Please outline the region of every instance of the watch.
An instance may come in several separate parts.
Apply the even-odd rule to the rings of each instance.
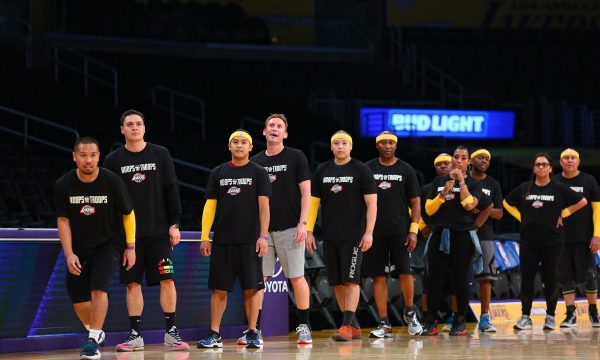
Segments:
[[[176,229],[179,229],[180,228],[180,224],[176,223],[174,224],[170,225]]]

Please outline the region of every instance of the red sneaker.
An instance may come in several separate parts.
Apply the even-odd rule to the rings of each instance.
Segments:
[[[351,341],[353,338],[353,330],[350,326],[346,325],[342,325],[332,336],[332,339],[336,341]]]

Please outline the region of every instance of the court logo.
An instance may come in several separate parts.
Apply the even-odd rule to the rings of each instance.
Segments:
[[[158,265],[158,270],[160,275],[171,274],[175,273],[174,272],[174,268],[171,259],[168,258],[159,260]]]
[[[378,187],[382,189],[382,190],[386,190],[392,187],[391,183],[387,182],[388,181],[384,181],[380,183]]]
[[[88,216],[92,215],[96,212],[95,208],[89,205],[86,205],[82,207],[80,211],[80,214],[82,214],[86,216]]]
[[[336,184],[331,187],[330,191],[336,194],[342,191],[343,189],[342,185]]]
[[[532,206],[537,209],[543,207],[544,205],[544,203],[538,200],[537,200],[532,203]]]
[[[146,179],[146,175],[141,173],[135,173],[132,178],[131,180],[136,183],[140,183],[144,181]]]
[[[241,192],[241,188],[235,186],[231,186],[227,191],[227,194],[234,196],[240,193]]]
[[[275,180],[276,182],[277,176],[274,174],[268,174],[269,176],[270,181],[272,184]]]

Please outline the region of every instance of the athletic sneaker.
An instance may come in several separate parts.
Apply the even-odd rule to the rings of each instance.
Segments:
[[[556,326],[555,317],[552,315],[547,315],[543,326],[543,330],[555,330]]]
[[[531,330],[532,328],[532,322],[531,318],[527,315],[522,315],[513,327],[516,330]]]
[[[388,338],[393,337],[391,325],[386,323],[383,321],[381,321],[377,328],[373,330],[369,333],[369,338]]]
[[[128,337],[124,342],[119,344],[115,346],[115,351],[119,352],[123,352],[140,351],[144,350],[144,341],[142,337],[139,333],[134,330],[131,330]]]
[[[200,348],[221,348],[223,347],[223,343],[220,334],[212,330],[210,330],[205,338],[201,339],[197,342],[197,347]]]
[[[165,333],[164,338],[164,345],[170,346],[172,350],[189,350],[189,345],[185,342],[182,339],[176,326],[173,326],[169,331]]]
[[[358,340],[362,339],[362,332],[360,327],[357,327],[351,326],[352,335],[352,339],[354,340]]]
[[[297,339],[297,344],[311,344],[312,342],[311,330],[310,329],[306,324],[301,324],[296,328],[296,332],[298,336]]]
[[[332,335],[332,339],[336,341],[351,341],[353,337],[353,332],[351,326],[347,325],[343,325]]]
[[[246,332],[246,341],[247,343],[246,347],[249,348],[261,348],[263,345],[263,341],[261,333],[257,329],[257,331],[251,329]]]
[[[576,316],[574,312],[571,313],[567,312],[565,320],[560,324],[560,328],[573,328],[577,327],[577,320]]]
[[[597,309],[595,312],[589,312],[589,315],[591,326],[595,328],[600,327],[600,318],[598,314],[598,313]]]
[[[448,316],[447,320],[442,329],[443,332],[448,332],[452,329],[452,325],[454,321],[455,316],[454,313],[452,313]]]
[[[431,315],[427,315],[424,320],[423,327],[422,331],[420,335],[423,336],[434,336],[438,335],[437,322]]]
[[[489,314],[485,313],[481,315],[480,320],[478,326],[478,330],[482,332],[497,332],[497,330],[492,323]]]
[[[84,343],[80,352],[80,359],[100,359],[101,355],[99,351],[99,345],[94,339],[88,338],[86,342]]]
[[[239,345],[247,345],[246,335],[248,331],[248,329],[247,328],[244,332],[243,330],[242,336],[237,339],[236,344]],[[260,336],[259,337],[261,344],[263,343],[262,334],[261,330],[259,329],[256,330]]]
[[[409,312],[404,313],[404,320],[408,325],[408,333],[413,336],[421,334],[423,330],[423,328],[417,318],[416,313],[414,310],[407,311]]]
[[[466,326],[466,322],[464,317],[459,315],[460,316],[455,316],[455,319],[451,329],[449,333],[450,336],[462,336],[467,334]]]

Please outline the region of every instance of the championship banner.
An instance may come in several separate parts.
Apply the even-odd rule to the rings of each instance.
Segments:
[[[512,327],[521,316],[521,301],[498,301],[490,303],[489,312],[491,321],[497,326],[499,325]],[[578,327],[590,328],[591,326],[588,314],[588,304],[586,299],[575,300],[577,321]],[[535,327],[543,324],[546,316],[546,304],[544,300],[537,300],[532,303],[531,317]],[[566,307],[564,301],[560,300],[557,304],[556,311],[556,321],[559,325],[564,319],[566,311]],[[480,302],[471,301],[469,306],[479,322],[481,307]]]

